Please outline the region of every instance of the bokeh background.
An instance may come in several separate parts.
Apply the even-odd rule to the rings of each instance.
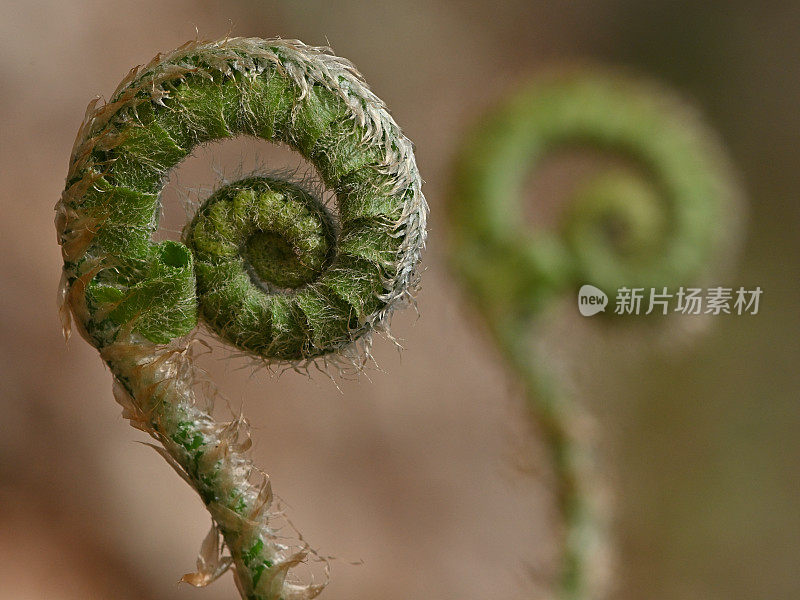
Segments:
[[[466,125],[538,69],[555,61],[595,61],[632,67],[694,99],[727,144],[748,198],[748,223],[739,258],[723,283],[764,289],[759,316],[716,318],[707,332],[670,351],[616,352],[621,344],[583,348],[594,364],[580,386],[604,440],[604,459],[616,498],[617,598],[660,600],[800,599],[800,369],[799,323],[800,127],[800,5],[796,2],[646,2],[614,0],[560,2],[411,0],[401,2],[118,0],[0,0],[0,463],[0,599],[217,599],[237,597],[230,574],[203,591],[175,584],[189,570],[210,523],[198,499],[123,420],[111,394],[110,376],[93,350],[78,337],[65,346],[54,306],[61,262],[51,210],[63,187],[71,145],[89,99],[98,93],[107,97],[129,68],[196,36],[279,36],[332,47],[357,65],[416,145],[432,217],[418,317],[411,311],[396,317],[394,329],[406,348],[400,356],[389,342],[378,340],[374,353],[381,368],[353,381],[264,372],[243,361],[229,361],[219,345],[204,364],[236,410],[242,409],[253,425],[256,463],[268,471],[292,521],[321,554],[334,557],[327,599],[473,598],[539,598],[556,565],[557,528],[546,458],[521,413],[522,398],[446,268],[446,194],[450,165]],[[181,200],[240,170],[294,160],[286,152],[235,142],[205,150],[182,166],[169,183],[166,225],[178,229]]]

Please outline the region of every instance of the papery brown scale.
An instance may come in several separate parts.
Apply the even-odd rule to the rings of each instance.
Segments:
[[[73,220],[64,225],[71,227],[70,232],[62,231],[62,240],[61,244],[62,258],[66,261],[73,261],[84,255],[86,251],[96,236],[97,231],[102,224],[102,220],[92,217],[81,217]]]
[[[272,504],[274,498],[271,483],[268,478],[264,482],[254,503],[254,507],[249,516],[253,521],[258,521],[264,513]]]
[[[66,295],[66,299],[65,303],[69,308],[75,317],[75,324],[81,336],[88,341],[90,337],[83,324],[88,320],[88,312],[85,305],[85,291],[89,281],[103,268],[98,260],[88,271],[80,276],[70,285]]]
[[[263,528],[263,524],[251,520],[240,515],[231,509],[223,505],[216,501],[212,501],[207,506],[215,521],[219,523],[223,530],[231,532],[235,532],[240,536],[250,535],[257,529]]]
[[[58,289],[57,298],[58,314],[62,329],[62,333],[67,343],[70,339],[72,327],[72,317],[68,303],[69,285],[68,278],[66,272],[62,271],[61,278]]]
[[[164,447],[153,444],[142,442],[145,445],[154,449],[159,455],[163,457],[166,461],[181,478],[189,485],[193,487],[193,482],[182,466],[177,461]],[[168,440],[162,438],[158,440],[164,445],[169,444]]]
[[[220,543],[220,533],[216,524],[212,524],[212,527],[201,545],[201,549],[196,562],[197,572],[185,574],[180,581],[191,584],[196,587],[205,587],[217,579],[231,567],[233,558],[221,555],[222,547]]]

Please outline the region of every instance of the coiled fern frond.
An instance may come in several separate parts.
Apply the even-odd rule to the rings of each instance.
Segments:
[[[65,333],[69,333],[71,315],[84,338],[99,350],[114,377],[114,393],[134,426],[152,435],[161,445],[160,452],[201,497],[215,522],[196,572],[185,579],[198,585],[210,582],[232,565],[241,597],[253,600],[308,598],[320,592],[322,585],[302,585],[286,573],[305,558],[308,549],[287,547],[270,527],[271,492],[268,480],[254,481],[256,471],[245,453],[251,442],[242,419],[217,424],[198,398],[188,337],[200,320],[227,343],[261,360],[296,365],[365,348],[373,332],[386,330],[392,312],[409,300],[417,282],[416,270],[425,241],[427,208],[412,146],[353,65],[325,48],[309,47],[297,41],[231,38],[215,42],[192,41],[129,72],[107,103],[91,102],[73,148],[65,190],[57,206],[56,224],[64,260],[61,294]],[[199,145],[243,134],[290,146],[315,166],[326,187],[335,193],[335,214],[299,184],[256,174],[221,187],[204,203],[184,231],[182,241],[152,242],[161,211],[159,196],[169,172]],[[219,556],[220,533],[231,557]]]
[[[450,197],[451,241],[450,262],[468,297],[484,319],[503,356],[525,387],[528,412],[541,430],[553,460],[559,509],[564,522],[563,551],[556,597],[573,600],[604,597],[608,588],[607,516],[598,495],[592,441],[576,427],[581,412],[554,371],[548,348],[536,343],[561,298],[575,298],[581,285],[592,284],[611,295],[620,287],[662,288],[704,282],[728,259],[737,236],[740,207],[739,190],[724,149],[691,107],[668,90],[622,73],[601,69],[575,69],[537,78],[477,123],[458,154]],[[529,222],[524,205],[526,184],[554,154],[588,149],[620,163],[584,181],[570,183],[575,192],[565,200],[560,220],[552,226]]]

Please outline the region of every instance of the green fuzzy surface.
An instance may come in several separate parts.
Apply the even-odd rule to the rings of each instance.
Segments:
[[[396,262],[403,238],[397,234],[397,221],[403,214],[406,193],[385,170],[386,144],[372,141],[341,95],[314,81],[304,91],[278,64],[254,62],[256,69],[223,68],[201,56],[189,56],[181,63],[188,72],[159,83],[166,93],[156,100],[145,86],[120,106],[98,134],[87,163],[67,183],[77,185],[91,179],[89,190],[66,206],[99,224],[83,256],[66,265],[72,283],[100,262],[101,267],[86,287],[87,320],[84,326],[98,348],[113,342],[121,331],[131,329],[151,341],[161,344],[192,331],[200,317],[225,340],[243,350],[268,359],[298,361],[341,350],[372,326],[376,312],[385,307],[386,282],[397,276]],[[315,166],[326,186],[335,193],[337,210],[332,217],[321,203],[295,186],[266,178],[244,179],[218,191],[201,210],[182,242],[156,245],[150,239],[158,224],[160,191],[168,173],[200,143],[246,134],[293,147]]]
[[[186,241],[196,258],[197,282],[201,313],[211,327],[232,344],[259,355],[290,359],[300,356],[310,357],[339,340],[347,340],[369,314],[361,298],[374,299],[382,290],[379,253],[363,250],[375,246],[392,249],[391,240],[379,239],[380,231],[369,229],[370,221],[345,222],[348,233],[337,253],[334,223],[324,208],[310,195],[294,185],[264,177],[241,180],[220,189],[202,206],[185,234]],[[358,239],[363,245],[347,244],[348,239]],[[366,254],[372,259],[359,261]]]

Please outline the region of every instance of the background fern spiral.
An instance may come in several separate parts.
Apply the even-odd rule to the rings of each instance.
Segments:
[[[614,293],[622,286],[659,289],[706,282],[730,256],[738,235],[741,207],[738,186],[724,149],[693,109],[670,91],[627,74],[603,69],[572,69],[540,77],[504,101],[472,128],[457,158],[450,196],[451,264],[466,293],[483,318],[506,361],[525,386],[529,412],[541,430],[553,459],[559,508],[565,524],[563,555],[557,592],[561,598],[603,598],[609,583],[606,515],[596,491],[592,442],[576,432],[577,408],[552,368],[547,351],[533,343],[558,300],[568,295],[573,301],[581,284],[594,284],[612,298],[603,322],[612,323]],[[553,227],[531,225],[523,207],[524,189],[529,172],[535,177],[547,158],[560,151],[590,149],[611,156],[621,163],[574,185],[559,222]]]

